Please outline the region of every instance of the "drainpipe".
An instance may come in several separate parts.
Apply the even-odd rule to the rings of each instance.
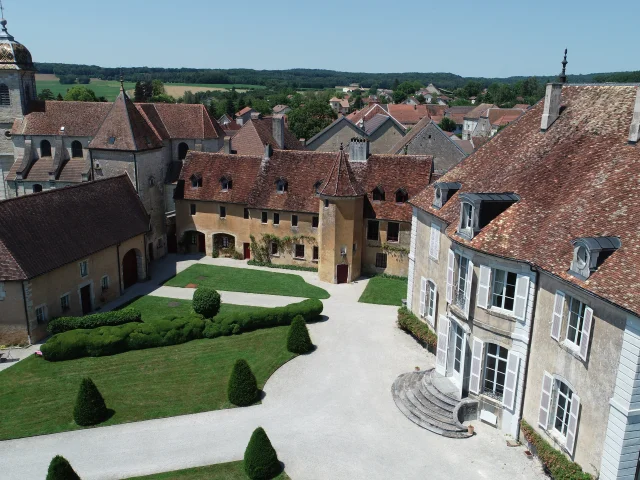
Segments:
[[[21,283],[23,295],[23,300],[25,315],[28,337],[28,341],[29,345],[32,345],[30,327],[28,317],[28,310],[26,296],[26,291],[24,285],[24,281]]]
[[[89,179],[90,181],[95,180],[95,179],[94,160],[92,155],[92,151],[90,149],[89,152],[90,159],[91,173],[91,178]]]
[[[117,255],[118,275],[120,296],[124,295],[123,294],[123,289],[121,277],[121,276],[120,256],[119,251],[120,243],[118,243],[117,245],[116,243]]]
[[[517,423],[516,440],[519,440],[520,424],[523,417],[524,402],[526,394],[527,378],[528,377],[529,365],[531,354],[531,347],[533,334],[535,313],[536,311],[537,296],[539,287],[540,275],[540,271],[532,266],[531,270],[536,273],[536,277],[535,284],[532,310],[530,331],[528,345],[527,344],[526,367],[524,370],[523,383],[523,388],[520,406],[520,414],[518,417]]]
[[[134,153],[133,152],[134,166],[135,186],[136,192],[139,193],[138,173],[137,164],[136,154]]]

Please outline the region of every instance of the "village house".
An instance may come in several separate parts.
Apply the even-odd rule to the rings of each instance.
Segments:
[[[129,178],[123,175],[0,201],[0,322],[0,344],[35,343],[47,335],[46,327],[49,320],[56,317],[85,315],[120,296],[126,288],[146,278],[148,258],[145,253],[145,235],[149,229],[149,217]]]
[[[635,85],[567,85],[560,82],[547,85],[545,100],[534,106],[486,145],[409,202],[414,206],[407,300],[409,308],[438,332],[436,370],[427,381],[448,383],[450,392],[477,407],[479,418],[517,439],[522,418],[546,441],[590,473],[607,480],[636,478],[640,447],[638,423],[640,352],[640,284],[636,274],[639,237],[636,187],[640,156],[637,143],[640,137],[640,91]],[[399,401],[406,415],[430,415],[410,402],[411,377],[399,383]]]
[[[462,137],[463,140],[469,140],[472,136],[475,129],[479,121],[482,116],[486,116],[487,112],[490,108],[497,108],[497,106],[492,104],[483,103],[478,105],[471,110],[466,113],[463,118]]]
[[[372,104],[367,107],[349,114],[347,118],[354,123],[358,124],[363,120],[368,120],[376,115],[384,115],[392,117],[395,121],[407,128],[414,126],[425,117],[435,118],[439,116],[438,121],[445,114],[446,106],[434,105],[377,104]]]
[[[432,157],[409,155],[370,155],[366,139],[355,139],[350,142],[349,153],[342,149],[332,153],[265,149],[262,155],[233,155],[190,152],[182,170],[176,196],[178,234],[184,251],[211,255],[215,250],[223,254],[247,259],[259,254],[259,261],[319,268],[320,280],[336,283],[351,282],[364,273],[384,273],[407,276],[408,250],[411,227],[411,207],[406,202],[430,183],[432,168]]]
[[[464,117],[475,108],[472,106],[453,106],[446,109],[444,116],[453,120],[456,124],[456,129],[452,132],[455,134],[461,134],[463,129],[464,123]]]
[[[235,120],[237,124],[241,126],[248,122],[252,117],[252,115],[258,113],[251,107],[248,106],[235,113]]]
[[[251,117],[232,138],[224,137],[224,145],[219,150],[220,153],[225,153],[243,155],[261,155],[264,151],[268,144],[272,149],[287,150],[303,150],[304,146],[300,142],[288,128],[286,124],[284,115],[274,115],[271,117],[262,117],[257,111]]]
[[[329,100],[329,104],[332,110],[338,114],[345,115],[349,113],[350,107],[348,99],[342,98],[333,97]]]
[[[285,115],[291,111],[291,107],[284,105],[280,104],[273,107],[272,112],[275,115]]]

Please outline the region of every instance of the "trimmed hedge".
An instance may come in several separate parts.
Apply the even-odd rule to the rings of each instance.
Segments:
[[[108,411],[104,399],[95,384],[90,378],[87,377],[82,380],[76,401],[73,413],[75,423],[81,426],[89,426],[99,424],[108,418]]]
[[[257,386],[257,381],[247,362],[243,359],[238,359],[234,365],[228,384],[227,392],[229,401],[233,404],[239,406],[248,406],[258,401],[260,397],[260,392]]]
[[[47,329],[50,334],[55,334],[78,329],[92,329],[104,326],[116,326],[132,322],[142,322],[141,313],[133,308],[124,308],[124,309],[88,315],[81,317],[61,317],[51,320],[48,325]]]
[[[81,480],[68,461],[64,457],[57,455],[51,460],[46,478],[46,480]]]
[[[545,440],[525,421],[521,419],[521,431],[526,440],[530,443],[538,457],[548,472],[554,480],[589,480],[593,479],[592,475],[585,473],[579,465],[569,460],[561,451],[557,450]]]
[[[244,464],[245,472],[251,480],[269,480],[274,478],[282,472],[282,467],[278,459],[277,454],[270,441],[266,433],[262,427],[258,427],[253,433],[244,454]]]
[[[196,313],[204,316],[205,318],[210,319],[216,316],[220,309],[221,300],[219,294],[215,289],[208,287],[198,287],[194,293],[192,304],[193,308]]]
[[[309,352],[313,349],[313,345],[311,341],[307,327],[303,317],[300,314],[293,319],[288,331],[287,340],[287,348],[291,353],[304,354]]]
[[[204,319],[200,315],[193,314],[184,318],[171,317],[152,323],[129,323],[117,326],[108,326],[91,329],[81,329],[69,331],[55,335],[40,347],[45,359],[51,361],[67,360],[84,357],[94,357],[112,355],[132,350],[151,348],[178,344],[201,338],[206,324]]]
[[[430,352],[435,353],[437,346],[437,335],[422,321],[409,310],[405,307],[401,307],[398,311],[397,323],[398,327],[412,335],[419,343],[427,348]]]
[[[271,327],[290,325],[293,319],[298,315],[302,316],[307,323],[318,320],[323,309],[323,305],[321,301],[317,299],[308,299],[301,302],[295,303],[284,307],[280,307],[248,313],[247,312],[223,314],[219,315],[209,322],[208,321],[203,335],[208,338],[214,338]]]
[[[297,265],[275,264],[264,262],[260,262],[256,260],[248,260],[246,264],[253,266],[266,267],[276,269],[282,269],[299,271],[303,271],[318,272],[318,268],[314,267],[306,267]]]

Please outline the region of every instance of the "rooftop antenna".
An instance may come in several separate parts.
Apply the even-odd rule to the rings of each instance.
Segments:
[[[562,71],[559,77],[560,82],[562,83],[566,83],[567,81],[566,71],[567,59],[567,50],[565,47],[564,54],[564,58],[562,62]]]

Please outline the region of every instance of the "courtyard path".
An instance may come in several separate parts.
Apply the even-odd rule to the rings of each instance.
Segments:
[[[396,375],[416,368],[428,369],[434,365],[434,358],[395,325],[395,307],[356,303],[367,281],[341,286],[318,283],[315,273],[293,272],[328,290],[332,297],[323,301],[328,320],[310,325],[310,332],[317,349],[313,353],[296,358],[279,369],[265,385],[265,398],[260,405],[0,442],[1,477],[8,480],[43,479],[49,462],[55,454],[64,455],[84,480],[113,479],[241,459],[252,431],[258,426],[264,426],[292,480],[377,479],[412,479],[447,480],[454,478],[505,480],[519,479],[530,480],[545,478],[537,462],[526,459],[523,447],[507,447],[504,434],[476,421],[476,437],[460,440],[441,437],[418,427],[401,414],[393,402],[390,389]],[[202,259],[203,263],[227,264],[219,259]]]

